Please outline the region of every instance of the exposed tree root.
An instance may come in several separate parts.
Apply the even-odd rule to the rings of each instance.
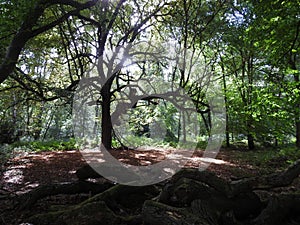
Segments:
[[[51,195],[63,193],[67,194],[85,192],[91,192],[95,195],[81,203],[63,210],[34,216],[23,222],[31,222],[36,224],[133,224],[187,225],[193,224],[206,225],[265,225],[300,224],[300,193],[272,193],[273,188],[286,186],[292,183],[294,179],[298,177],[300,172],[300,160],[282,172],[260,177],[246,178],[240,180],[229,182],[207,171],[200,171],[196,169],[183,169],[176,174],[167,182],[163,185],[162,190],[155,185],[141,187],[114,185],[110,183],[98,184],[82,181],[76,183],[45,186],[36,189],[20,197],[22,203],[19,208],[27,208],[33,205],[39,199]],[[85,179],[96,174],[86,169],[80,178]],[[258,194],[258,190],[264,190],[270,194],[264,199]]]
[[[20,210],[24,209],[28,209],[34,205],[38,200],[49,196],[52,196],[60,194],[69,194],[88,193],[95,194],[100,193],[104,191],[113,186],[113,184],[109,182],[101,183],[101,184],[89,182],[87,181],[77,181],[79,182],[67,183],[61,183],[57,184],[45,185],[39,187],[29,192],[17,197],[16,203],[17,202],[18,202],[17,209]]]

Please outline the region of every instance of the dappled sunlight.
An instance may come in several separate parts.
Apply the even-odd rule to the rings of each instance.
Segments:
[[[20,193],[24,192],[23,193],[28,191],[29,190],[33,189],[41,185],[39,184],[41,183],[36,182],[30,183],[32,182],[29,182],[25,183],[25,186],[22,191],[18,192]]]
[[[23,171],[20,169],[12,168],[10,168],[3,173],[3,178],[1,179],[3,179],[5,183],[10,184],[21,184],[23,182],[24,178]]]
[[[223,160],[216,159],[212,158],[208,158],[204,157],[206,158],[197,158],[199,159],[195,158],[190,159],[193,160],[201,160],[199,161],[207,163],[222,164],[230,164],[230,163]]]
[[[148,148],[129,149],[123,150],[115,149],[108,151],[111,156],[123,163],[136,166],[146,166],[151,165],[167,160],[171,161],[176,164],[180,164],[180,162],[185,161],[187,167],[198,167],[202,164],[210,164],[223,165],[234,166],[234,164],[228,161],[221,159],[217,159],[203,156],[204,151],[197,150],[195,151],[188,149],[172,149],[154,148],[146,147]],[[84,158],[88,163],[105,163],[105,156],[101,151],[87,150],[82,151]]]
[[[9,162],[1,177],[1,186],[5,189],[15,192],[24,192],[40,185],[51,183],[77,181],[76,170],[88,163],[105,163],[104,154],[99,151],[91,150],[85,150],[85,157],[78,151],[65,151],[43,152],[32,154],[27,154],[16,157]],[[198,150],[191,152],[191,150],[177,150],[148,148],[148,149],[137,150],[129,149],[125,150],[117,149],[107,151],[113,158],[122,162],[125,167],[134,166],[148,166],[168,160],[168,163],[162,167],[161,173],[174,175],[175,171],[170,167],[178,165],[183,161],[186,162],[184,167],[193,168],[207,168],[207,170],[215,172],[217,175],[225,177],[229,179],[233,177],[241,177],[257,173],[257,167],[247,164],[242,164],[231,157],[232,152],[226,150],[220,151],[216,158],[204,157],[204,151]],[[238,176],[236,174],[238,170]]]
[[[163,171],[167,173],[174,174],[175,174],[176,171],[170,168],[164,168]]]
[[[54,151],[52,152],[28,153],[16,157],[12,159],[7,163],[6,167],[0,177],[0,186],[4,189],[13,192],[18,193],[22,193],[32,189],[40,185],[64,181],[68,181],[77,180],[75,173],[77,169],[83,165],[84,161],[82,157],[78,151]]]

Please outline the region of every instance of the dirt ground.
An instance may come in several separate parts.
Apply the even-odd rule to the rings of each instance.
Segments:
[[[20,211],[16,210],[16,203],[12,202],[10,197],[20,195],[40,186],[55,183],[74,182],[78,180],[76,176],[75,171],[87,163],[86,162],[79,150],[72,151],[57,151],[33,153],[18,152],[11,160],[4,165],[1,165],[0,184],[0,224],[10,225],[11,224],[24,224],[24,219],[36,214],[55,210],[60,207],[77,204],[92,196],[88,194],[64,195],[49,196],[38,201],[30,210]],[[203,151],[198,150],[189,158],[185,167],[192,167],[197,168],[204,163],[210,163],[207,170],[214,172],[216,175],[228,180],[234,180],[246,177],[263,175],[261,174],[266,173],[260,167],[241,162],[233,157],[236,151],[227,149],[220,151],[215,159],[203,158]],[[134,165],[147,165],[157,163],[165,159],[168,154],[172,154],[171,151],[161,150],[140,151],[134,150],[119,150],[111,150],[110,153],[121,162]],[[300,182],[298,178],[297,184],[288,188],[300,189]]]
[[[0,177],[0,184],[1,190],[17,194],[23,193],[40,185],[53,183],[70,182],[78,180],[75,174],[76,170],[86,164],[86,163],[80,151],[75,150],[73,151],[57,151],[34,153],[19,153],[5,165],[3,165],[3,171]],[[243,165],[231,158],[232,152],[231,150],[221,150],[215,159],[210,159],[211,163],[207,169],[226,179],[237,179],[243,177],[256,175],[260,173],[259,169],[249,165]],[[135,150],[111,150],[110,153],[121,162],[133,165],[147,165],[156,163],[164,159],[166,155],[171,153],[167,151],[157,150],[144,151],[140,152]],[[197,168],[202,163],[208,163],[207,159],[202,158],[203,151],[195,151],[191,158],[187,162],[186,167],[193,167]]]

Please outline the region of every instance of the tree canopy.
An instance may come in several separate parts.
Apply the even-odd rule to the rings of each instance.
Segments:
[[[300,28],[299,1],[231,1],[216,0],[212,1],[170,0],[120,0],[116,1],[96,0],[85,1],[73,0],[38,0],[22,1],[10,0],[0,2],[1,7],[0,28],[0,91],[1,95],[0,130],[2,143],[20,140],[66,138],[74,136],[72,121],[74,94],[83,79],[91,78],[94,64],[98,64],[96,76],[105,80],[105,84],[100,84],[101,90],[94,106],[99,110],[94,123],[101,135],[103,145],[110,149],[119,138],[111,122],[113,111],[113,102],[125,93],[129,93],[128,85],[135,86],[139,80],[158,77],[172,86],[176,85],[187,93],[199,114],[199,121],[205,128],[195,139],[200,140],[202,136],[211,136],[213,109],[208,98],[207,86],[213,83],[221,85],[226,109],[226,134],[227,144],[247,139],[249,149],[254,149],[256,145],[275,145],[293,142],[300,148],[300,131],[299,36]],[[133,133],[141,135],[146,133],[150,123],[164,111],[169,116],[164,116],[169,140],[175,141],[180,135],[182,129],[190,129],[181,127],[181,112],[172,110],[174,106],[161,104],[168,99],[144,96],[139,99],[139,104],[133,104],[133,113],[129,121]],[[170,60],[160,52],[160,58],[150,58],[159,52],[164,43],[172,43],[177,54],[184,60],[180,62],[174,59],[174,64],[170,68]],[[125,62],[127,56],[133,57],[134,68]],[[109,56],[111,52],[119,54]],[[135,106],[147,104],[141,108]],[[121,54],[123,58],[117,59]]]

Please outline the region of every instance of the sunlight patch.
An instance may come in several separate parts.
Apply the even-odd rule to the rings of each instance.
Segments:
[[[212,158],[202,157],[198,157],[200,158],[195,158],[198,160],[205,163],[209,163],[220,164],[228,164],[228,162],[225,162],[227,161]],[[194,160],[196,161],[195,159],[191,159],[194,161]]]
[[[6,171],[5,171],[3,175],[3,179],[4,179],[6,183],[22,184],[21,183],[23,182],[24,178],[23,171],[20,169],[10,169]]]

